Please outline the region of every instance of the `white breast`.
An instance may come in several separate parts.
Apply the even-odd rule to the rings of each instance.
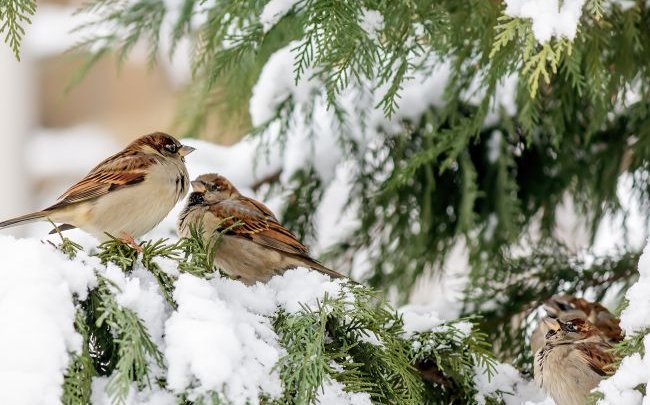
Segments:
[[[554,347],[547,355],[543,367],[540,367],[539,360],[540,351],[538,351],[535,360],[535,379],[542,387],[554,400],[557,405],[580,405],[584,404],[591,390],[597,386],[602,377],[592,371],[586,363],[578,358],[578,354],[575,350],[571,350],[570,345]]]
[[[118,238],[123,232],[135,238],[143,235],[151,230],[162,221],[176,204],[186,193],[189,185],[188,176],[184,164],[172,162],[158,164],[152,167],[145,180],[141,183],[111,192],[89,204],[86,214],[88,220],[86,225],[78,226],[83,230],[92,234],[100,240],[107,240],[106,232]]]

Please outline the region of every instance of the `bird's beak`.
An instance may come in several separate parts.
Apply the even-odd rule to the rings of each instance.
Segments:
[[[181,157],[184,157],[189,154],[195,150],[195,148],[190,146],[184,145],[183,145],[179,150],[178,152]]]
[[[205,185],[202,181],[196,180],[192,181],[191,180],[191,185],[194,192],[205,193],[207,190]]]
[[[557,331],[560,329],[560,324],[558,320],[554,318],[548,317],[547,317],[543,319],[543,321],[548,330]]]

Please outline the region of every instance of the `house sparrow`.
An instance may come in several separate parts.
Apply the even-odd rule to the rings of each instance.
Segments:
[[[620,327],[620,320],[598,302],[592,302],[569,295],[555,295],[545,302],[545,308],[549,315],[572,312],[584,314],[584,318],[594,325],[610,344],[618,343],[623,340],[623,333]]]
[[[544,303],[544,308],[549,317],[565,320],[576,318],[587,320],[596,327],[597,331],[607,343],[612,344],[622,341],[623,337],[623,332],[619,325],[619,320],[603,306],[596,302],[592,302],[569,295],[554,295]],[[546,325],[541,321],[532,333],[530,342],[533,355],[544,343],[544,337],[548,331]]]
[[[50,220],[57,223],[64,223],[58,229],[63,230],[77,227],[91,234],[102,241],[109,239],[108,234],[132,243],[134,238],[141,236],[154,228],[185,195],[189,187],[189,178],[183,158],[195,148],[181,145],[179,141],[166,134],[158,132],[141,137],[116,154],[106,159],[93,169],[81,180],[66,191],[55,204],[43,210],[0,222],[0,229],[40,220]]]
[[[535,382],[552,397],[557,405],[580,405],[584,404],[592,389],[596,387],[602,378],[608,375],[609,367],[614,363],[614,358],[609,350],[613,347],[605,342],[601,334],[595,326],[585,319],[575,318],[566,321],[555,318],[546,317],[543,321],[548,331],[544,338],[544,345],[535,353],[534,370]]]
[[[202,228],[203,236],[207,241],[218,231],[224,232],[223,238],[219,243],[215,256],[215,265],[230,276],[248,285],[258,282],[266,282],[274,275],[281,274],[288,269],[300,266],[310,268],[336,278],[344,276],[318,263],[310,257],[307,248],[299,242],[293,234],[279,223],[276,217],[270,209],[260,202],[242,195],[226,177],[215,174],[204,174],[191,182],[193,190],[186,206],[181,213],[177,225],[180,237],[189,237],[191,223]]]

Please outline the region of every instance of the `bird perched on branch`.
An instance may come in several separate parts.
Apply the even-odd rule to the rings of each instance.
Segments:
[[[622,341],[623,337],[622,329],[620,328],[618,319],[602,305],[596,302],[592,302],[569,295],[558,295],[551,296],[544,304],[544,308],[549,317],[565,320],[576,318],[587,320],[596,327],[596,331],[600,334],[607,343],[612,344]],[[540,322],[531,336],[531,349],[534,355],[543,344],[544,337],[548,330],[544,322]]]
[[[158,132],[141,137],[130,144],[123,150],[101,162],[82,179],[67,190],[55,204],[43,210],[0,222],[0,229],[41,220],[50,220],[56,223],[62,223],[60,230],[79,228],[93,235],[101,241],[109,239],[109,235],[120,238],[125,242],[135,245],[134,239],[153,229],[186,194],[189,188],[189,180],[184,157],[195,149],[183,144],[168,134]]]
[[[591,391],[597,386],[601,379],[608,375],[610,366],[614,363],[614,358],[610,351],[612,346],[605,341],[601,332],[590,321],[580,318],[574,318],[566,320],[548,317],[543,319],[547,332],[544,337],[544,345],[535,353],[534,368],[535,380],[554,400],[557,405],[584,405]]]
[[[242,195],[229,180],[219,174],[203,174],[190,183],[193,189],[186,206],[181,213],[177,225],[180,237],[189,237],[191,225],[202,227],[203,237],[206,241],[219,232],[223,232],[223,239],[219,242],[215,256],[215,265],[230,276],[249,285],[258,282],[266,282],[274,275],[281,274],[288,269],[303,266],[337,278],[343,276],[319,263],[310,257],[308,250],[291,232],[280,224],[271,210],[260,202]]]

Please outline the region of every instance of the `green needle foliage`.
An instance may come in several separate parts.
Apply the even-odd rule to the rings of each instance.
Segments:
[[[112,340],[111,344],[115,346],[115,355],[117,359],[113,366],[112,374],[106,389],[116,403],[122,403],[127,396],[133,382],[137,383],[140,388],[151,384],[148,371],[150,362],[155,362],[158,366],[163,367],[162,354],[150,337],[144,325],[137,315],[131,310],[121,307],[116,301],[110,287],[110,281],[98,274],[99,286],[94,292],[94,300],[92,309],[97,315],[95,326],[101,329],[105,324],[111,332]]]
[[[24,26],[31,23],[31,19],[36,11],[36,0],[2,0],[0,3],[0,36],[4,38],[5,43],[8,45],[15,55],[16,59],[20,60],[20,47],[22,39],[25,34],[25,30]]]
[[[471,402],[475,393],[474,379],[477,368],[491,373],[494,361],[484,334],[471,330],[477,325],[472,319],[439,325],[435,330],[407,334],[401,317],[372,289],[347,283],[336,296],[326,296],[314,306],[304,306],[295,314],[280,310],[272,316],[272,325],[286,354],[275,365],[283,385],[283,396],[273,400],[262,396],[261,403],[283,403],[312,404],[325,383],[332,380],[342,384],[346,391],[368,393],[375,403],[442,404]],[[166,365],[161,350],[152,339],[142,321],[132,310],[122,307],[117,301],[118,287],[106,277],[101,267],[96,269],[97,283],[85,300],[78,302],[75,326],[83,341],[81,352],[73,353],[64,380],[62,401],[66,404],[89,403],[93,378],[108,375],[107,392],[115,404],[123,403],[132,388],[143,389],[155,385],[164,390]],[[199,237],[203,233],[194,228],[192,237],[171,245],[165,240],[143,242],[139,252],[115,239],[101,245],[96,255],[106,261],[102,264],[129,265],[121,268],[128,273],[141,264],[157,279],[162,296],[172,296],[176,276],[165,273],[156,263],[161,260],[173,260],[180,272],[188,272],[198,277],[213,277],[214,267],[203,257],[209,253]],[[180,404],[225,404],[223,393],[213,392],[208,395],[190,400],[190,393],[176,393]],[[63,237],[59,249],[67,253],[72,245],[75,258],[81,248]],[[217,233],[213,241],[222,237]],[[176,308],[172,300],[169,307]]]

